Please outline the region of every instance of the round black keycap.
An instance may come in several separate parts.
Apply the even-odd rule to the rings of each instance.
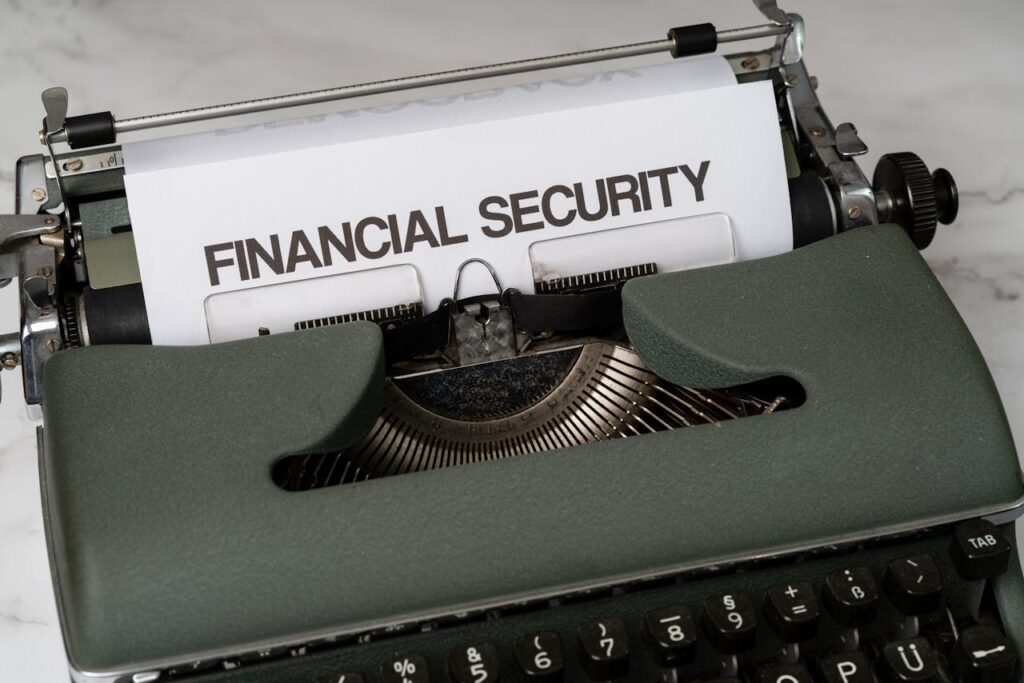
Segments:
[[[941,575],[932,557],[928,555],[921,555],[913,557],[898,559],[891,562],[884,580],[884,584],[890,599],[903,614],[910,616],[917,616],[927,614],[936,610],[941,606],[942,592]]]
[[[424,657],[416,655],[397,657],[382,664],[380,668],[381,678],[385,683],[429,683],[430,679],[427,662]]]
[[[500,664],[496,648],[491,643],[479,643],[470,645],[457,647],[450,652],[448,666],[450,676],[453,683],[494,683],[499,680],[499,674]]]
[[[660,665],[667,668],[679,666],[692,658],[698,633],[695,619],[692,611],[689,607],[680,605],[660,609],[648,613],[645,618],[645,634]]]
[[[985,520],[975,520],[960,524],[956,527],[951,547],[951,557],[958,572],[965,580],[977,580],[993,578],[1006,572],[1009,564],[1012,548],[1002,532],[993,524]]]
[[[623,677],[629,672],[629,639],[625,624],[622,619],[603,619],[586,622],[578,627],[578,636],[582,661],[590,677],[597,681],[608,681]]]
[[[359,672],[347,672],[341,673],[332,674],[314,679],[314,683],[365,683],[365,678]]]
[[[1018,655],[1014,644],[996,627],[989,625],[978,625],[963,631],[957,645],[957,668],[960,675],[960,680],[966,683],[1008,683],[1014,681]]]
[[[925,638],[916,638],[891,643],[885,646],[882,651],[882,668],[883,680],[889,683],[924,682],[937,681],[938,667],[935,654]]]
[[[787,665],[766,666],[759,670],[756,681],[759,683],[813,683],[811,676],[806,667],[802,664],[785,664]]]
[[[875,683],[872,662],[863,652],[854,651],[826,657],[818,661],[818,666],[821,676],[822,683]]]
[[[796,582],[791,584],[779,585],[768,589],[764,610],[767,621],[784,642],[795,643],[811,639],[817,634],[819,622],[819,609],[812,585],[806,582]]]
[[[857,627],[866,625],[874,619],[878,611],[879,599],[879,589],[871,570],[865,567],[850,567],[830,573],[826,578],[823,596],[824,604],[837,622],[846,627]]]
[[[757,624],[756,611],[752,600],[747,593],[738,592],[718,595],[705,600],[703,621],[704,629],[715,648],[724,654],[737,654],[752,649],[756,643],[756,632]]]
[[[513,654],[519,669],[527,681],[554,681],[561,680],[564,670],[564,661],[561,637],[556,632],[542,632],[523,636],[513,640]]]

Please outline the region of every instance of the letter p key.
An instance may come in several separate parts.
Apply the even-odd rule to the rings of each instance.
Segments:
[[[852,652],[825,658],[820,664],[824,683],[873,683],[874,679],[870,660],[862,652]]]

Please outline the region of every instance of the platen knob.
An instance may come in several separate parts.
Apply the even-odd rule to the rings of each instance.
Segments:
[[[880,220],[899,224],[905,229],[919,249],[927,247],[933,239],[937,223],[950,224],[956,217],[959,205],[957,186],[951,174],[945,169],[938,169],[932,174],[918,155],[908,152],[885,154],[879,161],[874,171],[873,183],[878,203]]]

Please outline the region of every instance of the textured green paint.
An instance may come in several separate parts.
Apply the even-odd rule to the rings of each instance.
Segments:
[[[640,354],[668,378],[712,387],[780,373],[799,378],[809,393],[805,406],[783,413],[307,492],[286,494],[273,486],[268,471],[277,455],[324,440],[376,378],[379,349],[365,326],[349,336],[348,326],[250,342],[190,350],[95,348],[58,354],[47,365],[45,501],[69,656],[78,669],[94,671],[162,665],[187,653],[249,649],[285,634],[301,639],[581,586],[770,551],[774,552],[1009,506],[1024,492],[1005,417],[980,354],[944,293],[902,232],[890,227],[860,229],[777,258],[637,280],[624,289],[626,319]]]
[[[284,454],[342,449],[360,438],[378,416],[382,401],[383,359],[379,327],[368,322],[203,347],[186,348],[123,346],[90,347],[57,354],[46,364],[47,384],[43,469],[46,528],[56,551],[50,556],[71,660],[88,665],[130,658],[159,645],[147,625],[165,621],[191,631],[173,613],[200,615],[206,604],[205,591],[219,582],[212,573],[223,571],[218,589],[244,601],[257,597],[247,593],[239,575],[259,564],[267,530],[291,525],[277,517],[290,496],[276,488],[270,479],[270,464]],[[244,491],[246,500],[235,500],[231,490]],[[293,532],[311,542],[301,529]]]

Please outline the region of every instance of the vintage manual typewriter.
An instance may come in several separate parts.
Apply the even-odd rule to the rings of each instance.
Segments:
[[[766,683],[905,681],[1020,681],[1024,628],[1024,584],[1011,525],[1024,505],[1024,481],[999,397],[978,348],[918,251],[957,213],[957,188],[948,171],[931,171],[911,152],[883,156],[870,181],[856,161],[867,149],[853,125],[829,122],[802,57],[803,22],[768,0],[757,0],[765,24],[731,31],[704,24],[674,28],[665,40],[134,119],[104,113],[69,117],[63,88],[45,92],[44,153],[17,162],[17,215],[0,217],[0,278],[19,289],[21,333],[2,338],[4,366],[21,367],[27,404],[41,408],[40,473],[52,577],[73,681],[301,681],[389,683],[527,681],[735,681]],[[679,57],[716,52],[722,44],[750,40],[771,45],[726,56],[739,82],[771,82],[785,151],[795,249],[778,256],[669,273],[643,263],[538,284],[536,291],[446,299],[438,309],[386,307],[295,323],[296,331],[194,347],[152,346],[131,236],[117,136],[151,127],[661,51]]]

